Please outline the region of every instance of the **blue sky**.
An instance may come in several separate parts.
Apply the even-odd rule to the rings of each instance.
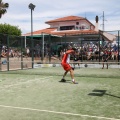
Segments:
[[[99,17],[99,29],[103,30],[102,29],[103,19],[103,12],[104,10],[105,20],[104,22],[105,26],[105,31],[118,30],[120,30],[120,0],[18,0],[20,1],[14,0],[1,0],[5,3],[9,3],[9,8],[7,9],[7,13],[0,19],[0,23],[5,23],[10,24],[16,26],[22,30],[22,34],[27,33],[31,31],[31,12],[29,8],[28,7],[29,4],[32,3],[36,6],[33,12],[33,31],[39,30],[42,29],[47,28],[50,26],[44,23],[47,21],[52,20],[54,19],[72,15],[75,16],[86,17],[89,21],[95,25],[95,16],[98,15]]]

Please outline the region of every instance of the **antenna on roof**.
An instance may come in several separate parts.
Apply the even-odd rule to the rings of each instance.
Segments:
[[[103,23],[101,24],[103,27],[103,32],[105,30],[105,26],[104,22],[108,20],[105,20],[104,12],[103,10],[103,15],[101,16],[103,19]]]

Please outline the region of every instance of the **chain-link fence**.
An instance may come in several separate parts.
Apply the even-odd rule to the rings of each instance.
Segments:
[[[119,62],[120,58],[120,46],[119,31],[109,31],[107,32],[99,32],[99,34],[85,34],[69,35],[65,34],[64,36],[58,36],[47,34],[29,36],[14,36],[2,34],[0,34],[0,71],[6,70],[25,69],[30,68],[34,68],[35,63],[36,64],[40,64],[45,63],[45,64],[50,63],[59,63],[61,62],[61,58],[64,53],[67,49],[69,45],[73,47],[77,48],[79,53],[77,57],[80,62],[86,62],[84,61],[91,62],[101,62],[103,58],[103,54],[106,52],[107,55],[110,56],[109,59],[112,62]],[[108,40],[115,36],[115,40]],[[74,60],[74,56],[71,56],[71,60]]]

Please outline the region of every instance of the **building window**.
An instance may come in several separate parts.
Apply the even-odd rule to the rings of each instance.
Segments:
[[[79,25],[79,22],[76,22],[76,25]]]
[[[79,29],[77,25],[76,28],[77,31]]]
[[[86,26],[85,25],[81,25],[80,28],[81,30],[86,29]]]
[[[75,28],[75,26],[61,26],[60,28],[61,32],[63,30],[74,30]]]
[[[82,29],[85,29],[85,26],[82,26]]]

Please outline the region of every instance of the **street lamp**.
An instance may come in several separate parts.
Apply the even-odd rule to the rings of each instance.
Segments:
[[[32,12],[34,10],[35,6],[35,4],[34,6],[31,2],[28,7],[29,7],[30,10],[31,8],[31,38],[32,50],[32,69],[33,67],[34,56],[33,49],[33,19],[32,15],[33,17]]]
[[[31,38],[33,35],[33,18],[32,15],[33,17],[32,13],[33,9],[34,11],[35,6],[35,4],[34,6],[31,2],[29,5],[29,9],[31,9]]]

